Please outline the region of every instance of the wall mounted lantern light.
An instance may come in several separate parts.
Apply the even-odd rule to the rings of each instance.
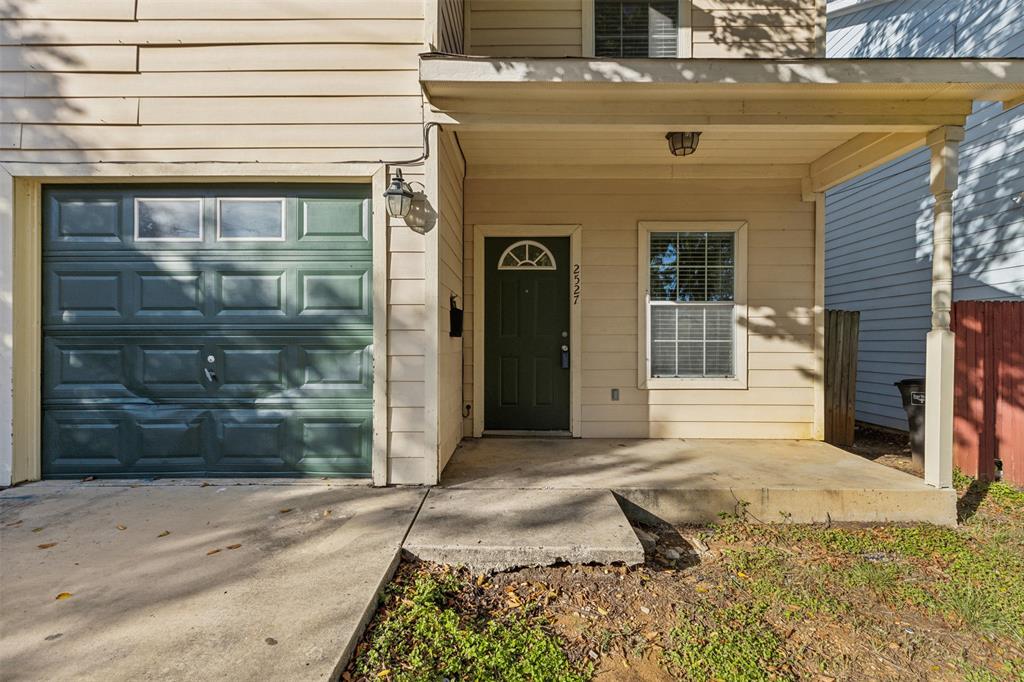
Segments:
[[[675,156],[687,156],[693,154],[697,149],[702,132],[670,132],[666,136],[671,153]]]
[[[397,169],[394,176],[392,177],[390,185],[383,195],[387,203],[387,211],[389,216],[393,218],[405,218],[411,211],[414,193],[411,187],[403,178],[401,170]]]

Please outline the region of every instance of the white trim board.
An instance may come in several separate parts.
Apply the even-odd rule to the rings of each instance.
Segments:
[[[568,270],[570,303],[570,429],[573,437],[579,438],[582,434],[582,307],[584,303],[582,285],[582,232],[580,224],[567,225],[475,225],[473,247],[473,409],[472,414],[473,436],[480,437],[484,434],[485,412],[485,394],[484,390],[485,372],[485,336],[484,332],[485,316],[485,239],[489,237],[570,237],[570,261]],[[580,292],[578,298],[573,295],[576,291]]]

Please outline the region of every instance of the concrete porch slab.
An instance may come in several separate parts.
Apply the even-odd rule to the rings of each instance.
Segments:
[[[645,561],[643,548],[612,493],[606,490],[508,490],[496,495],[494,490],[447,490],[434,488],[428,495],[404,545],[406,551],[417,558],[442,564],[465,565],[478,572],[500,571],[529,566],[544,566],[562,562],[636,565]]]
[[[350,655],[400,557],[400,546],[426,491],[422,489],[378,489],[308,482],[264,485],[217,481],[207,487],[161,481],[159,485],[61,482],[34,483],[0,492],[0,669],[4,680],[251,680],[258,679],[325,680],[335,677]],[[63,591],[72,597],[55,599]]]
[[[452,490],[534,489],[539,490],[611,490],[630,503],[626,512],[642,517],[644,513],[674,524],[716,522],[721,512],[734,513],[745,503],[747,513],[764,522],[923,522],[944,525],[956,525],[956,492],[932,488],[914,476],[877,464],[824,443],[809,441],[718,440],[544,439],[485,438],[464,440],[442,475],[442,487]]]

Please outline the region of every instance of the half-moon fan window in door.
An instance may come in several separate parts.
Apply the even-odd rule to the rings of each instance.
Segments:
[[[553,254],[541,243],[530,240],[523,240],[513,244],[504,251],[498,261],[498,270],[556,270],[556,264]]]

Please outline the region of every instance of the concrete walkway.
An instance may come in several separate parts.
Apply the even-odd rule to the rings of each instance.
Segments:
[[[376,603],[377,593],[396,567],[404,537],[426,493],[426,489],[375,489],[318,481],[234,486],[213,481],[211,485],[183,484],[38,483],[0,491],[0,676],[4,680],[329,680],[348,657]]]
[[[435,488],[431,490],[408,535],[404,550],[417,558],[442,564],[465,565],[477,572],[500,571],[529,566],[545,566],[560,563],[586,564],[590,563],[636,565],[644,562],[643,547],[613,494],[606,490],[571,491],[567,490],[506,490],[497,495],[491,490],[456,490]]]

